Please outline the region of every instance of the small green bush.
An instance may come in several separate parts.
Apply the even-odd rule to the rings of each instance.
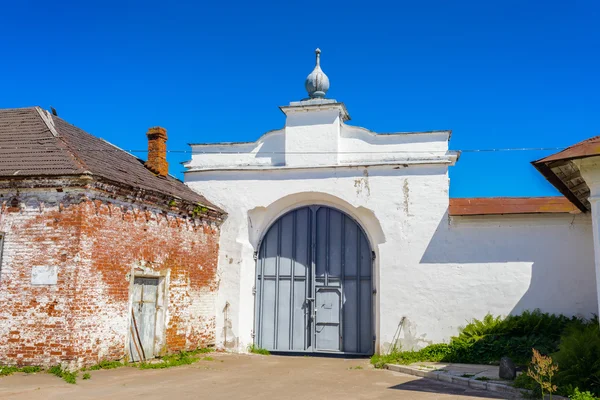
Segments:
[[[597,322],[586,326],[575,326],[568,328],[561,340],[558,351],[553,356],[560,368],[557,375],[557,383],[559,387],[568,385],[582,390],[589,391],[595,395],[600,397],[600,330]]]
[[[598,398],[588,391],[584,392],[582,392],[577,388],[575,388],[573,392],[569,397],[572,400],[598,400],[596,399]]]
[[[418,351],[420,357],[427,361],[435,362],[439,362],[445,360],[452,352],[452,348],[448,344],[442,343],[430,345]]]
[[[91,375],[89,373],[85,373],[82,378],[84,379],[82,380],[87,380],[91,379]]]
[[[450,343],[452,350],[444,361],[464,363],[475,363],[496,364],[502,356],[508,356],[517,364],[526,365],[532,357],[531,349],[535,348],[544,354],[551,354],[557,350],[561,335],[568,326],[584,326],[586,321],[574,317],[570,318],[563,315],[554,315],[536,311],[526,311],[519,315],[511,315],[503,319],[488,314],[481,320],[473,319],[462,329],[458,336],[452,338]]]
[[[400,351],[395,349],[390,354],[374,355],[370,362],[379,369],[386,364],[408,364],[427,361],[484,364],[498,364],[501,357],[508,356],[518,365],[528,367],[532,356],[532,348],[544,355],[551,355],[559,367],[555,381],[558,386],[558,393],[564,395],[572,393],[575,387],[600,397],[600,331],[597,318],[586,320],[581,318],[550,314],[535,310],[504,318],[487,315],[481,320],[473,319],[447,344],[434,344],[417,351]],[[514,386],[539,392],[539,386],[525,374],[520,374],[515,381]]]

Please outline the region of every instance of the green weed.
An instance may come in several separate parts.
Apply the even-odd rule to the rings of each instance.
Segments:
[[[0,368],[0,376],[7,376],[11,375],[16,372],[19,372],[19,368],[10,366],[3,366],[1,367]]]
[[[87,370],[92,370],[92,371],[96,370],[107,369],[113,369],[117,368],[122,367],[125,365],[119,361],[110,361],[104,360],[99,363],[90,367],[87,368]]]
[[[91,375],[89,373],[85,373],[82,378],[84,379],[82,380],[87,380],[91,379]]]
[[[69,370],[62,369],[60,365],[57,365],[52,367],[47,371],[50,373],[58,377],[63,379],[66,382],[70,384],[76,384],[76,380],[78,373],[77,371],[73,372],[67,371]]]
[[[270,355],[270,352],[267,350],[263,348],[257,347],[257,346],[253,344],[248,346],[248,352],[256,354],[265,355]]]
[[[371,363],[377,368],[381,368],[386,364],[399,364],[406,365],[418,362],[430,361],[431,362],[437,362],[442,361],[446,358],[450,351],[449,345],[445,344],[434,344],[417,351],[394,351],[388,354],[372,356]]]
[[[182,351],[172,355],[168,355],[160,358],[161,362],[154,363],[142,362],[137,366],[141,369],[161,369],[174,367],[184,365],[188,365],[193,363],[199,361],[199,359],[195,357],[189,352]]]
[[[592,394],[592,393],[588,391],[582,392],[577,388],[575,388],[569,397],[572,400],[597,400],[597,397]]]
[[[199,348],[195,350],[187,352],[187,354],[192,355],[202,354],[211,353],[215,351],[215,349],[210,347],[205,347],[207,348]]]
[[[13,374],[16,372],[23,372],[29,374],[39,372],[43,369],[42,368],[38,366],[26,366],[22,367],[8,366],[0,366],[0,377],[3,376],[8,376]]]
[[[37,366],[26,366],[21,368],[20,367],[20,372],[23,372],[28,374],[40,372],[42,369],[41,367]]]

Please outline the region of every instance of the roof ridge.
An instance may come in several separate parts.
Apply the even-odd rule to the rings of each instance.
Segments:
[[[50,116],[48,115],[46,110],[41,109],[41,107],[37,106],[33,107],[38,113],[43,121],[54,137],[58,137],[59,135]]]
[[[34,108],[48,129],[57,140],[57,145],[70,155],[73,160],[76,167],[82,172],[89,172],[87,165],[80,159],[76,153],[62,135],[60,135],[54,123],[53,116],[51,115],[45,110],[38,106],[32,108]]]

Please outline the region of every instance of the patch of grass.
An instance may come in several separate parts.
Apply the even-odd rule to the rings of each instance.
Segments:
[[[361,370],[364,368],[361,366],[353,366],[355,367],[350,367],[347,369],[352,370]]]
[[[20,372],[23,372],[28,374],[35,373],[42,371],[42,368],[38,366],[26,366],[21,368],[20,367]]]
[[[84,379],[82,380],[87,380],[91,379],[91,375],[89,373],[85,373],[82,378]]]
[[[188,365],[193,363],[199,361],[199,359],[195,357],[189,352],[182,351],[172,355],[161,357],[161,362],[154,363],[142,362],[137,366],[141,369],[161,369],[174,367],[182,365]]]
[[[475,375],[473,374],[468,374],[466,373],[460,376],[467,378],[471,378]]]
[[[258,347],[253,344],[248,346],[248,350],[250,353],[264,355],[270,355],[270,352],[267,350],[263,348]]]
[[[211,353],[215,351],[215,349],[210,347],[205,347],[207,348],[199,348],[195,350],[187,352],[187,354],[191,355],[195,355],[202,354]]]
[[[60,365],[57,365],[52,367],[47,371],[50,373],[58,377],[63,379],[66,382],[70,384],[76,384],[76,380],[78,373],[77,371],[73,372],[67,371],[69,370],[62,369]]]
[[[19,368],[10,366],[3,366],[1,367],[0,368],[0,376],[8,376],[13,374],[14,373],[19,371]]]
[[[380,355],[373,355],[370,362],[377,368],[381,368],[386,364],[397,364],[406,365],[418,362],[422,362],[426,361],[435,362],[443,361],[450,352],[450,347],[446,344],[434,344],[417,351],[394,351],[388,354]]]
[[[490,381],[491,379],[487,377],[483,376],[479,377],[476,377],[475,380],[482,381]]]
[[[99,363],[88,368],[82,370],[90,370],[95,371],[93,370],[109,369],[113,369],[117,368],[122,367],[125,365],[119,361],[110,361],[104,360]]]
[[[206,356],[201,359],[204,361],[214,361],[214,358],[209,356]]]
[[[0,377],[3,376],[8,376],[13,374],[17,372],[23,372],[29,374],[38,372],[42,371],[42,368],[38,366],[26,366],[22,367],[8,366],[0,366]]]

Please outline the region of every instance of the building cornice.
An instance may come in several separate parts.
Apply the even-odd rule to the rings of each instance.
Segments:
[[[302,166],[255,166],[249,165],[247,166],[215,167],[193,168],[183,172],[186,174],[197,172],[239,171],[265,171],[263,172],[280,171],[307,170],[340,169],[362,168],[386,166],[395,167],[407,167],[413,165],[454,165],[458,157],[458,153],[450,152],[446,156],[435,158],[411,158],[403,160],[397,160],[381,162],[370,162],[341,164]]]

